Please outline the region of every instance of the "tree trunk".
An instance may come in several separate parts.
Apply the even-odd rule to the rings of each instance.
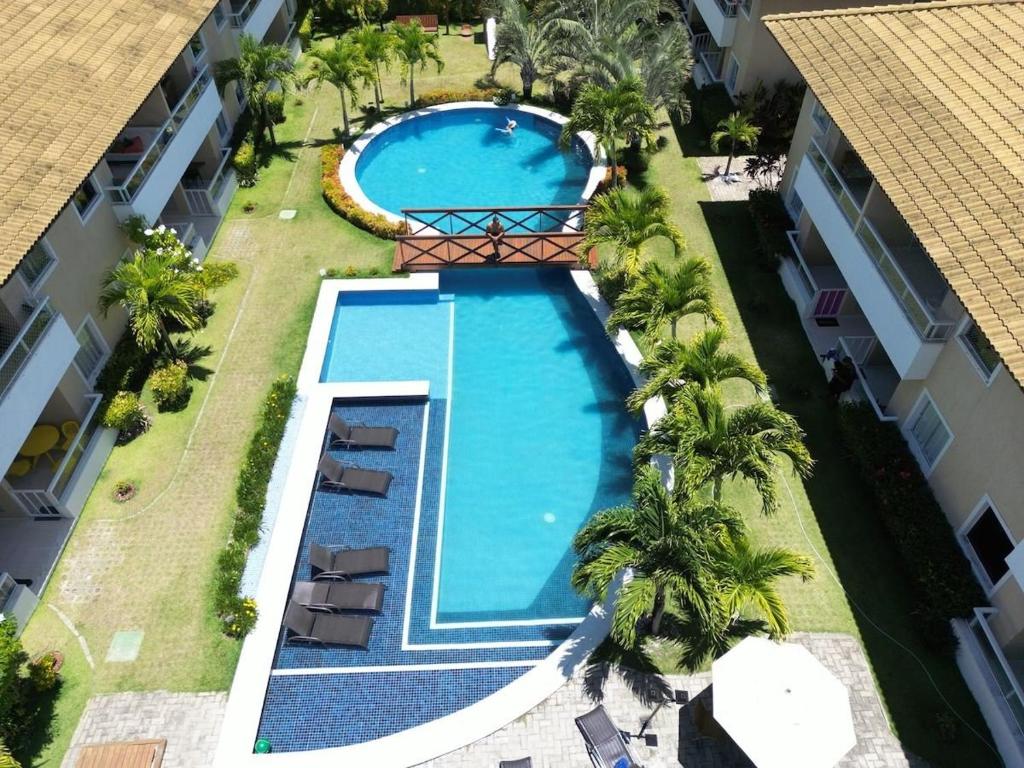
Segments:
[[[349,117],[347,111],[346,98],[343,90],[340,94],[342,110],[343,126],[344,134],[347,136],[350,132]]]
[[[269,113],[269,109],[265,104],[262,110],[264,122],[269,133],[270,141],[272,147],[276,147],[276,137],[274,132],[273,121]]]
[[[725,171],[725,175],[728,176],[730,172],[731,165],[735,152],[735,139],[730,139],[731,142],[730,147],[730,153],[727,162],[726,170]]]
[[[414,102],[415,98],[414,93],[414,78],[413,69],[411,65],[409,68],[409,108],[413,107]]]
[[[523,89],[523,96],[524,100],[528,100],[532,98],[533,77],[522,73],[521,74]]]
[[[654,606],[651,627],[651,633],[655,635],[659,634],[663,617],[665,612],[666,604],[664,588],[659,587],[656,591],[654,602]]]
[[[617,167],[618,169],[616,147],[613,141],[609,146],[609,157],[611,161],[612,181],[612,187],[618,187],[618,180]]]
[[[376,77],[374,84],[374,92],[376,108],[379,114],[381,111],[381,103],[383,99],[381,84],[381,79],[380,66],[379,62],[374,62],[374,65]]]
[[[713,498],[716,502],[720,502],[722,497],[723,482],[723,478],[720,476],[716,476],[713,481]]]
[[[677,337],[677,325],[678,319],[671,321],[671,338],[674,342]]]

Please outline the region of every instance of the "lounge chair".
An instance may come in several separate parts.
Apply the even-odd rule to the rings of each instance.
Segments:
[[[350,424],[337,414],[333,413],[329,417],[328,426],[332,436],[331,445],[342,444],[350,448],[394,449],[399,431],[393,427],[371,427],[356,423]]]
[[[533,768],[532,758],[526,757],[518,760],[506,761],[501,761],[499,764],[499,768]]]
[[[366,611],[379,612],[382,607],[385,588],[384,584],[366,583],[317,581],[304,581],[295,583],[292,594],[292,600],[299,604],[312,609],[323,609],[335,612],[346,611]]]
[[[324,644],[349,646],[366,649],[373,624],[373,619],[362,616],[346,616],[311,610],[291,600],[285,612],[284,626],[292,634],[287,637],[287,642],[312,642]]]
[[[386,496],[393,478],[391,472],[364,469],[337,461],[325,453],[319,462],[318,470],[322,476],[322,483],[329,487],[350,492],[359,492]]]
[[[356,549],[342,549],[334,551],[313,542],[310,546],[309,559],[314,580],[327,579],[336,579],[349,580],[355,577],[371,574],[385,574],[389,572],[389,548],[383,547]]]
[[[614,724],[603,707],[599,705],[590,712],[574,719],[586,743],[589,756],[595,768],[640,768],[640,764],[630,749],[622,733]]]

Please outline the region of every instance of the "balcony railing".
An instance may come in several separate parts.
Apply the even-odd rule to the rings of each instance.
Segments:
[[[938,318],[917,292],[879,233],[863,214],[862,208],[842,177],[822,151],[816,141],[812,139],[807,155],[844,214],[861,244],[870,257],[917,332],[925,341],[940,341],[950,337],[954,323]]]
[[[798,241],[799,235],[799,231],[795,230],[791,230],[786,232],[788,238],[795,257],[798,273],[802,283],[811,297],[816,296],[819,290],[818,284],[803,257]]]
[[[878,385],[882,382],[873,381],[877,376],[877,372],[873,373],[869,364],[869,359],[877,345],[877,340],[874,336],[854,337],[841,336],[837,339],[841,358],[848,356],[852,360],[856,368],[858,380],[855,385],[860,387],[866,399],[872,407],[880,421],[896,421],[897,417],[887,413],[888,397],[882,397]],[[894,369],[892,374],[898,377]]]
[[[738,0],[715,0],[715,2],[718,7],[727,18],[735,17],[737,13],[737,9],[739,5]]]
[[[1024,743],[1024,689],[1009,661],[1006,657],[989,624],[990,617],[997,612],[991,608],[975,608],[975,617],[969,621],[969,627],[985,658],[990,684],[995,687],[1004,702],[1013,721],[1014,735],[1018,742]]]
[[[253,13],[261,0],[248,0],[244,4],[230,15],[231,25],[237,29],[242,29]]]
[[[228,149],[223,149],[222,154],[222,159],[211,179],[191,179],[183,180],[182,185],[184,189],[187,203],[190,211],[193,215],[202,216],[219,215],[217,204],[229,176],[233,171],[227,166],[230,153]]]
[[[58,314],[45,299],[35,310],[0,358],[0,400],[2,400],[8,389],[32,354],[38,343]]]
[[[188,118],[206,86],[212,80],[208,66],[202,69],[173,109],[170,117],[158,130],[155,138],[121,184],[117,186],[106,188],[115,204],[130,204],[145,181],[149,173],[158,162],[180,128]]]
[[[722,58],[723,52],[719,49],[714,50],[704,50],[698,55],[712,81],[719,82],[722,80],[721,74]]]

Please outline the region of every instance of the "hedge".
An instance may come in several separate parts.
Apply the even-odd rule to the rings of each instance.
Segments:
[[[356,203],[345,191],[340,182],[339,173],[339,166],[344,153],[343,147],[337,144],[324,146],[321,151],[322,176],[321,181],[323,197],[329,206],[338,214],[356,226],[384,239],[397,239],[398,235],[405,234],[407,230],[404,223],[393,223],[383,216],[369,212]]]
[[[217,558],[217,572],[214,584],[214,606],[226,634],[236,637],[244,636],[252,627],[256,620],[255,603],[250,599],[240,597],[239,591],[248,553],[259,540],[262,521],[270,478],[297,390],[294,377],[282,376],[273,383],[264,404],[258,429],[252,438],[240,471],[236,488],[236,509],[229,540]]]
[[[465,90],[437,89],[422,94],[414,100],[414,107],[419,108],[441,104],[465,101],[491,101],[504,89],[496,88],[474,88]]]
[[[793,226],[780,196],[777,192],[765,189],[755,189],[750,192],[749,199],[750,211],[756,231],[758,254],[762,263],[769,268],[777,268],[781,257],[790,253],[790,245],[786,232]]]
[[[879,421],[870,405],[862,402],[841,405],[839,420],[842,438],[849,449],[860,473],[873,492],[875,508],[901,556],[903,565],[914,588],[916,626],[926,645],[937,651],[951,652],[956,646],[949,622],[952,618],[971,618],[974,608],[987,602],[964,554],[957,543],[952,528],[935,498],[899,430],[893,423]]]

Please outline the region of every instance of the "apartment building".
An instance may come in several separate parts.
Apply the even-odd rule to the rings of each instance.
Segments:
[[[103,275],[131,250],[119,224],[132,215],[174,227],[197,257],[203,258],[233,194],[236,180],[226,161],[233,127],[245,107],[240,89],[219,93],[213,81],[214,62],[236,55],[242,33],[270,42],[288,43],[297,54],[292,0],[53,0],[46,4],[17,0],[0,7],[0,105],[0,475],[0,616],[14,615],[22,625],[31,613],[117,436],[98,425],[96,379],[127,324],[123,311],[100,312],[97,301]]]
[[[780,269],[787,290],[799,309],[809,341],[830,369],[830,352],[853,359],[859,377],[849,396],[870,402],[878,418],[901,428],[991,603],[955,627],[961,643],[957,658],[1009,765],[1024,765],[1024,396],[1024,160],[1024,3],[968,0],[767,17],[764,21],[809,87],[792,144],[781,190],[795,223],[790,235],[792,250]]]
[[[698,89],[720,82],[731,96],[753,91],[759,82],[769,86],[780,80],[799,81],[797,70],[764,25],[762,19],[765,15],[864,6],[863,0],[681,0],[683,21],[689,32],[694,57],[693,80]]]

